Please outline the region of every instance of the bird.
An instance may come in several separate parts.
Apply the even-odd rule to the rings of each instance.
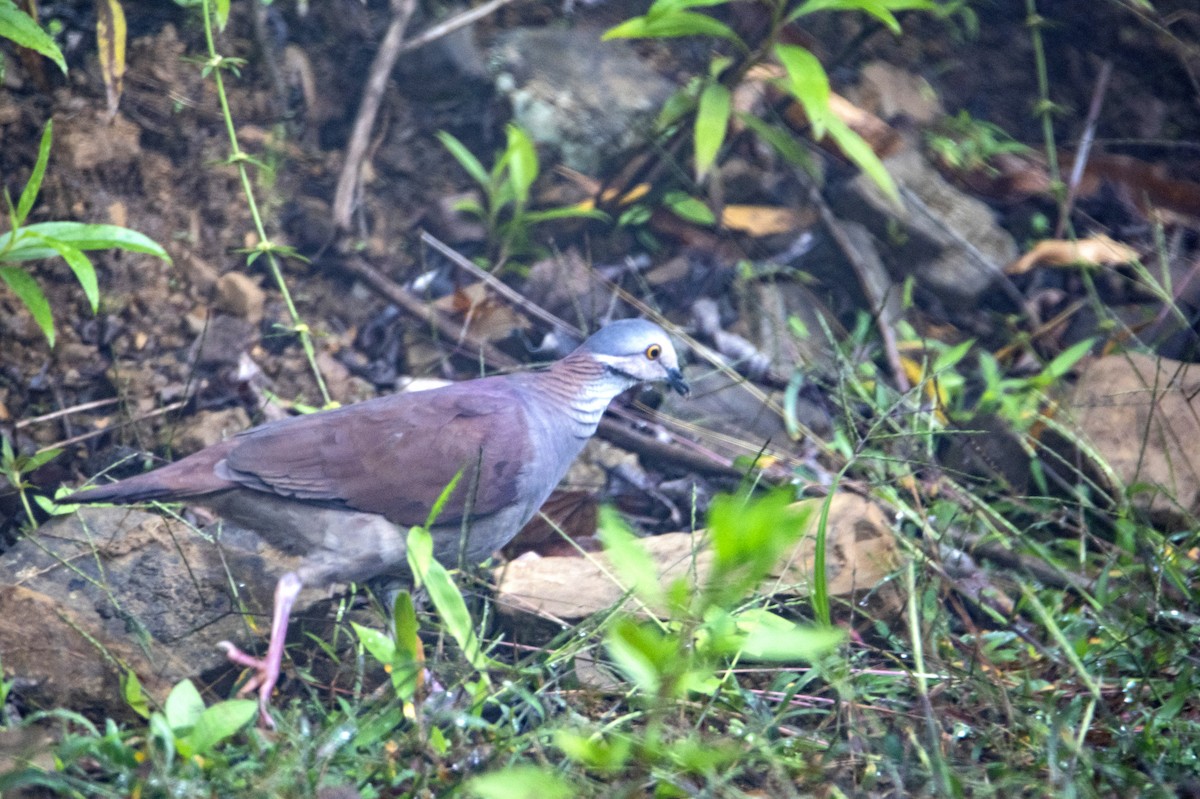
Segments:
[[[461,476],[430,529],[436,558],[450,567],[481,562],[512,539],[540,508],[593,434],[612,399],[641,382],[664,382],[684,397],[689,393],[672,340],[660,325],[638,318],[610,322],[545,370],[482,377],[416,393],[395,393],[339,408],[274,421],[247,430],[156,470],[70,494],[64,502],[125,504],[149,501],[180,501],[209,508],[219,516],[256,532],[268,544],[299,559],[298,567],[280,576],[275,587],[272,625],[266,655],[256,658],[223,641],[228,660],[252,672],[239,694],[257,693],[260,725],[273,728],[269,702],[281,673],[288,620],[301,587],[408,577],[405,536],[409,527],[426,524],[434,503],[456,477]]]

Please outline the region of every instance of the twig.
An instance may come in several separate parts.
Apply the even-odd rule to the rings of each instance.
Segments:
[[[414,50],[439,38],[443,37],[484,17],[503,6],[513,2],[513,0],[490,0],[479,7],[469,10],[431,27],[421,34],[404,42],[400,47],[399,52],[404,53]]]
[[[366,154],[371,131],[378,113],[389,76],[401,51],[402,37],[409,21],[416,8],[416,0],[392,0],[391,7],[393,16],[371,66],[363,97],[346,150],[345,161],[337,183],[333,207],[333,217],[335,225],[339,230],[346,231],[350,229],[355,195],[358,188],[362,164]]]
[[[118,403],[120,398],[112,397],[81,404],[51,412],[40,416],[18,421],[14,424],[14,429],[21,429],[28,426],[56,419],[66,415],[83,412]]]
[[[535,316],[553,327],[570,333],[579,338],[583,338],[583,332],[576,326],[566,322],[532,302],[487,271],[482,269],[465,257],[426,231],[421,231],[421,241],[439,252],[457,266],[488,285],[498,294],[531,316]]]
[[[89,439],[125,426],[146,420],[184,407],[190,400],[186,399],[162,407],[155,410],[112,427],[107,427],[95,430],[40,448],[37,452],[42,452],[55,448],[63,448]]]
[[[497,349],[488,342],[463,333],[459,326],[446,319],[415,297],[402,287],[358,257],[347,257],[342,264],[343,268],[363,281],[380,294],[435,329],[446,339],[456,341],[462,340],[462,344],[473,353],[478,353],[488,365],[494,368],[512,368],[520,365],[517,360]]]
[[[1062,238],[1066,229],[1095,136],[1095,130],[1112,71],[1112,60],[1104,60],[1092,96],[1084,131],[1080,144],[1075,156],[1067,188],[1067,194],[1056,225],[1055,238]]]

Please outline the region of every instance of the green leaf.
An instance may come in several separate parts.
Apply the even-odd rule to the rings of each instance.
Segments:
[[[395,648],[415,660],[421,656],[421,647],[419,639],[419,626],[411,593],[407,591],[399,591],[395,598],[393,609],[393,625],[395,632]]]
[[[664,102],[654,123],[654,129],[659,132],[665,132],[691,112],[696,104],[696,98],[695,87],[690,85],[677,90]]]
[[[589,768],[607,773],[615,773],[624,768],[633,752],[633,740],[625,735],[603,735],[599,733],[586,733],[560,729],[554,732],[554,743],[568,758]]]
[[[521,220],[528,224],[537,224],[543,222],[572,218],[587,218],[605,221],[609,219],[609,215],[602,211],[595,209],[585,209],[573,207],[564,207],[551,209],[524,212],[521,216]]]
[[[883,163],[864,139],[841,120],[831,115],[826,119],[829,135],[849,160],[861,169],[883,192],[885,196],[898,206],[903,205],[898,188]]]
[[[406,541],[406,556],[411,571],[419,587],[421,579],[428,569],[429,565],[433,560],[433,542],[432,537],[427,529],[420,527],[412,527],[409,532]]]
[[[725,39],[735,43],[745,49],[744,43],[732,29],[712,17],[705,14],[679,10],[673,10],[659,15],[649,15],[632,18],[606,31],[602,36],[603,40],[622,38],[672,38],[697,35]]]
[[[48,301],[34,279],[21,268],[0,265],[0,278],[24,304],[47,339],[49,346],[53,349],[55,342],[55,336],[51,309]]]
[[[698,182],[702,181],[715,162],[716,158],[725,139],[731,112],[731,94],[728,88],[719,83],[713,82],[708,84],[700,95],[695,122],[694,134],[695,142],[695,168]]]
[[[99,299],[98,285],[95,268],[84,252],[65,242],[55,239],[50,239],[38,236],[46,245],[56,251],[69,265],[83,289],[93,313],[97,312]]]
[[[136,713],[144,719],[149,718],[150,714],[149,701],[142,688],[140,681],[135,672],[128,669],[123,669],[120,678],[120,682],[123,698],[128,706]]]
[[[52,138],[53,119],[47,121],[40,141],[37,159],[31,175],[22,192],[18,202],[16,213],[16,225],[22,224],[27,217],[33,205],[40,190],[49,158]]]
[[[654,608],[661,608],[664,600],[663,589],[654,561],[615,510],[609,506],[605,505],[600,508],[598,534],[605,547],[611,567],[624,587],[630,590],[643,601]]]
[[[673,213],[686,221],[702,225],[710,226],[716,223],[716,218],[711,209],[700,200],[683,192],[673,191],[666,194],[663,201],[665,206]]]
[[[351,622],[352,627],[366,650],[376,661],[385,666],[391,666],[395,658],[395,644],[387,635],[377,630],[363,626],[355,622]]]
[[[618,668],[644,692],[655,695],[662,685],[666,664],[678,654],[674,643],[648,625],[640,624],[628,618],[620,618],[612,625],[605,639],[605,645]]]
[[[433,558],[432,538],[428,530],[414,526],[409,532],[407,540],[407,559],[416,584],[426,590],[447,630],[458,644],[469,663],[482,673],[489,664],[475,635],[471,618],[464,599],[443,565]]]
[[[166,720],[171,729],[178,735],[191,728],[195,725],[205,710],[204,702],[198,691],[190,680],[185,679],[174,686],[169,694],[163,709]]]
[[[840,629],[822,626],[803,626],[765,610],[753,610],[737,615],[738,626],[746,633],[741,645],[741,652],[744,657],[758,661],[813,662],[837,647],[845,637]]]
[[[507,144],[504,158],[513,188],[517,207],[522,210],[528,203],[530,189],[537,177],[539,170],[538,158],[535,146],[527,134],[518,125],[510,124],[506,128]]]
[[[440,515],[446,504],[458,485],[464,473],[465,468],[459,470],[448,484],[442,491],[433,505],[427,518],[424,528],[427,530],[431,528],[436,520]]]
[[[811,173],[813,172],[813,160],[794,134],[788,130],[771,124],[750,114],[739,112],[738,117],[741,121],[781,155],[788,163],[802,168]]]
[[[478,184],[486,189],[491,183],[490,175],[479,160],[453,135],[444,131],[438,131],[436,135],[442,144],[466,171]]]
[[[892,12],[908,10],[924,10],[941,14],[943,9],[929,0],[809,0],[786,16],[789,23],[803,16],[820,11],[861,11],[877,18],[894,34],[898,35],[902,32],[899,23]]]
[[[29,225],[16,230],[16,242],[12,250],[5,254],[5,260],[24,261],[54,257],[59,253],[39,240],[46,239],[63,242],[83,251],[107,249],[117,249],[154,255],[170,263],[170,257],[162,247],[144,234],[115,225],[83,223],[68,221],[57,221]],[[0,251],[4,250],[13,231],[0,235]]]
[[[1057,355],[1043,370],[1041,374],[1048,380],[1059,379],[1072,369],[1091,349],[1095,342],[1094,339],[1089,338],[1078,342]]]
[[[394,651],[392,663],[392,681],[394,689],[399,697],[406,701],[410,701],[416,692],[420,672],[424,659],[424,655],[419,635],[419,627],[411,594],[406,591],[399,591],[396,596],[393,608],[393,625],[395,632]]]
[[[34,19],[17,7],[13,0],[0,0],[0,38],[6,38],[18,45],[35,51],[54,61],[65,75],[67,72],[67,65],[61,51],[52,37],[43,30]]]
[[[786,88],[802,105],[813,131],[813,137],[818,140],[824,137],[825,128],[830,117],[829,102],[831,92],[827,75],[818,59],[807,49],[794,45],[776,44],[775,52],[787,75]]]
[[[216,0],[215,5],[215,12],[219,30],[224,31],[226,27],[229,17],[231,4],[230,0]]]
[[[567,799],[579,795],[575,787],[561,776],[553,771],[533,766],[512,766],[501,770],[471,778],[465,785],[468,794],[485,799]]]
[[[784,553],[805,534],[811,514],[811,506],[794,506],[792,492],[783,488],[757,500],[749,501],[726,495],[716,497],[710,505],[709,532],[714,557],[713,568],[705,593],[707,602],[719,607],[728,606],[738,601],[757,586]]]
[[[181,754],[186,757],[207,754],[218,744],[235,734],[253,720],[257,713],[257,701],[249,699],[233,699],[219,702],[203,711],[195,723],[190,733],[177,743]]]
[[[965,357],[975,343],[975,339],[969,339],[955,346],[940,353],[936,358],[933,364],[932,370],[935,375],[953,368]]]

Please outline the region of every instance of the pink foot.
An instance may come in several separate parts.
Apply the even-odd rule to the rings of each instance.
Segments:
[[[224,650],[229,661],[244,668],[252,669],[254,672],[238,691],[238,697],[245,697],[258,689],[259,723],[263,729],[275,729],[275,724],[269,712],[270,698],[280,674],[280,664],[276,662],[273,668],[268,659],[255,658],[243,652],[229,641],[220,641],[217,646]]]
[[[238,692],[238,696],[246,696],[257,690],[260,726],[265,729],[274,729],[275,725],[269,711],[271,695],[280,675],[288,622],[291,610],[303,584],[300,578],[294,571],[282,575],[276,586],[272,627],[268,649],[265,657],[260,659],[246,654],[228,641],[223,641],[218,644],[231,662],[255,672]]]

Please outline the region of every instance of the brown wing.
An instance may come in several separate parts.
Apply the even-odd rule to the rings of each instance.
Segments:
[[[387,396],[333,411],[285,420],[256,428],[239,435],[218,474],[244,487],[330,506],[378,513],[401,525],[424,524],[434,502],[461,469],[464,475],[438,519],[439,524],[459,522],[470,507],[471,516],[491,514],[516,500],[520,471],[530,461],[528,428],[523,407],[514,394],[514,385],[502,378],[487,378],[425,392]]]

